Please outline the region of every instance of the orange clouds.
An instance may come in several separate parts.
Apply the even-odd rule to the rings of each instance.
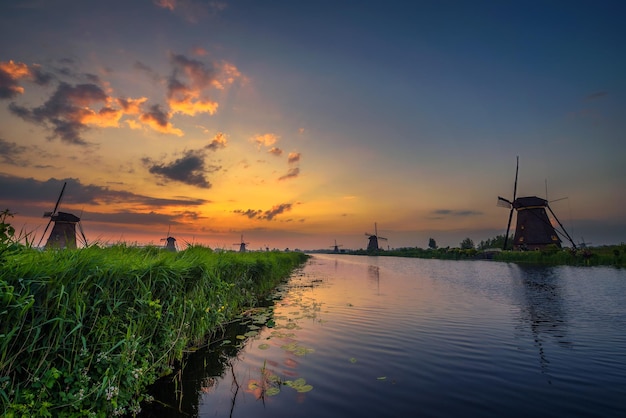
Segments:
[[[251,138],[251,141],[255,142],[258,145],[259,149],[262,145],[267,147],[271,146],[277,142],[279,138],[277,135],[271,133],[267,133],[265,134],[258,134]]]

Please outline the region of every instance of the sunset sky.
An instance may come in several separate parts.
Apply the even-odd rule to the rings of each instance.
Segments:
[[[59,210],[80,216],[88,241],[159,244],[169,231],[180,243],[191,242],[235,250],[242,234],[250,248],[325,248],[337,243],[348,249],[365,248],[376,221],[385,247],[427,247],[430,236],[441,246],[457,246],[467,236],[476,243],[505,232],[509,211],[496,205],[498,195],[512,199],[516,156],[520,158],[518,196],[545,196],[574,240],[600,245],[626,242],[626,1],[386,1],[136,0],[20,0],[0,2],[0,208],[17,213],[12,222],[17,230],[32,231],[38,242],[48,221],[41,214],[52,209],[64,182],[68,182]]]

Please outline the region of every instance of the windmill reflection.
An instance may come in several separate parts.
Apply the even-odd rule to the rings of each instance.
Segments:
[[[549,363],[547,351],[550,343],[554,343],[562,347],[568,347],[572,344],[567,337],[567,322],[563,305],[562,289],[559,282],[559,277],[555,269],[550,267],[518,265],[513,276],[520,281],[521,286],[515,289],[519,290],[520,321],[523,326],[520,330],[524,330],[529,324],[534,346],[538,349],[539,356],[539,364],[541,373],[547,375],[550,383]]]

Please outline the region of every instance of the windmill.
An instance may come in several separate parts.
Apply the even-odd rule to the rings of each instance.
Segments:
[[[164,248],[165,249],[169,251],[176,252],[177,250],[176,239],[170,235],[170,228],[168,225],[168,230],[166,238],[161,238],[161,241],[166,241]]]
[[[530,249],[535,250],[545,248],[550,245],[556,245],[559,249],[561,246],[561,240],[558,235],[560,233],[568,238],[575,249],[577,247],[567,232],[550,207],[548,200],[540,198],[536,196],[520,197],[516,196],[519,162],[519,157],[517,157],[516,171],[513,195],[512,201],[498,195],[498,206],[505,207],[510,209],[509,216],[503,249],[507,248],[510,229],[514,211],[517,211],[517,216],[515,232],[513,240],[513,250],[523,250]],[[549,211],[561,228],[562,232],[555,229],[550,221],[546,209]]]
[[[383,240],[387,241],[387,238],[382,237],[378,236],[377,228],[377,224],[375,222],[375,234],[373,234],[365,233],[365,235],[369,237],[369,240],[367,248],[367,252],[376,252],[380,249],[379,248],[378,240]]]
[[[68,248],[73,249],[77,248],[76,241],[76,226],[77,224],[83,240],[83,244],[87,246],[87,241],[79,217],[69,213],[57,211],[63,196],[67,183],[65,182],[54,207],[53,211],[44,213],[43,217],[49,217],[50,219],[39,242],[38,247],[39,247],[51,223],[54,222],[54,225],[45,246],[47,248]]]
[[[342,245],[338,245],[336,241],[336,238],[334,241],[335,243],[333,247],[332,245],[329,247],[333,248],[333,253],[339,253],[339,247],[344,246]]]
[[[246,246],[250,243],[248,242],[244,242],[243,235],[242,233],[241,235],[241,240],[239,243],[235,243],[232,245],[239,245],[239,252],[246,252]]]

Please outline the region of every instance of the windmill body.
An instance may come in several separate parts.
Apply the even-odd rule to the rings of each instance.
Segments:
[[[241,237],[241,241],[239,243],[235,243],[232,245],[239,245],[239,252],[245,252],[247,251],[247,247],[245,247],[249,244],[248,242],[244,242],[243,235],[242,233]]]
[[[548,246],[561,248],[561,240],[547,213],[548,210],[562,229],[561,233],[565,235],[576,249],[576,246],[567,232],[550,207],[548,200],[540,198],[536,196],[516,197],[517,193],[517,185],[519,162],[519,158],[517,158],[517,163],[513,195],[513,199],[511,200],[498,196],[498,206],[509,208],[510,210],[506,234],[503,249],[507,249],[510,228],[514,211],[517,212],[517,216],[515,232],[513,240],[513,250],[539,250],[547,248]]]
[[[51,215],[51,221],[54,225],[45,246],[47,248],[65,248],[74,249],[77,247],[76,240],[76,226],[79,221],[80,223],[80,218],[72,214],[64,212],[59,212],[54,215]]]
[[[335,244],[332,246],[329,247],[333,248],[333,253],[338,253],[340,252],[339,247],[344,246],[340,244],[338,245],[335,239]]]
[[[513,249],[518,250],[527,249],[532,250],[543,249],[549,245],[555,245],[561,249],[561,240],[551,223],[546,210],[549,206],[547,200],[534,196],[529,197],[521,197],[514,200],[513,207],[517,211],[517,216],[515,234],[513,240]]]
[[[45,248],[50,248],[61,249],[66,248],[73,249],[77,248],[76,232],[77,226],[81,234],[84,244],[87,245],[87,241],[78,216],[65,212],[57,211],[63,196],[64,191],[67,184],[65,182],[52,212],[44,212],[44,217],[49,217],[50,219],[39,242],[39,246],[44,238],[51,223],[55,223],[46,243]]]
[[[370,253],[374,252],[375,253],[379,251],[379,240],[387,240],[387,238],[382,237],[378,236],[377,229],[377,225],[375,222],[375,234],[371,234],[367,233],[364,235],[368,236],[369,242],[368,240],[367,252]]]
[[[166,242],[165,249],[169,251],[176,252],[177,250],[176,244],[176,240],[174,237],[168,236],[165,240]]]

